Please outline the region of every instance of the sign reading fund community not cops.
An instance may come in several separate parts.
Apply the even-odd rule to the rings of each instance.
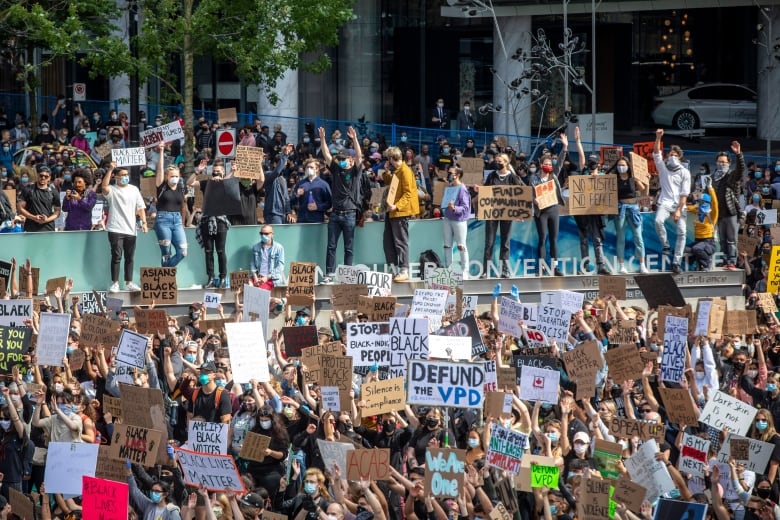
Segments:
[[[409,363],[407,378],[407,403],[419,405],[442,406],[461,408],[483,408],[485,372],[483,364],[459,363],[437,361],[417,360],[411,359]]]

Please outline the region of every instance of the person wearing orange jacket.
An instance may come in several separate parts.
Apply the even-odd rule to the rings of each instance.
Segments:
[[[694,224],[694,242],[685,248],[685,253],[691,255],[698,265],[698,270],[707,271],[712,267],[712,256],[716,250],[714,237],[719,215],[718,199],[708,177],[704,191],[697,202],[688,205],[687,210],[697,215]]]
[[[408,223],[411,216],[419,214],[419,203],[415,178],[413,172],[403,160],[403,154],[397,146],[386,149],[385,155],[387,159],[385,166],[384,181],[386,186],[391,186],[394,181],[398,184],[392,204],[388,203],[388,212],[385,224],[383,239],[383,246],[387,263],[398,269],[394,282],[409,281],[409,255],[408,246],[409,240]]]

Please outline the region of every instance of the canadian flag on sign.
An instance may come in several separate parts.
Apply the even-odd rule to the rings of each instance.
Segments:
[[[538,400],[550,403],[557,403],[558,398],[560,373],[556,370],[552,370],[530,366],[522,366],[520,376],[521,399],[533,401]]]
[[[544,377],[541,377],[537,376],[536,378],[535,376],[533,383],[533,387],[539,389],[543,389],[544,387]]]

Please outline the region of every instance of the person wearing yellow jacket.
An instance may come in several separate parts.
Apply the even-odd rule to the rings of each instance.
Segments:
[[[383,246],[387,264],[397,267],[398,271],[394,278],[395,282],[409,281],[409,246],[408,222],[411,217],[419,214],[419,203],[415,178],[412,171],[403,160],[403,154],[397,146],[386,149],[385,155],[387,159],[384,176],[385,185],[390,186],[394,182],[398,182],[393,204],[388,203],[388,213],[385,219]]]
[[[691,256],[698,265],[698,270],[703,271],[709,270],[712,264],[712,256],[716,250],[716,245],[714,239],[714,233],[717,225],[718,215],[718,202],[716,194],[709,181],[705,190],[697,204],[688,204],[687,210],[697,215],[694,224],[694,242],[685,248],[685,254]]]

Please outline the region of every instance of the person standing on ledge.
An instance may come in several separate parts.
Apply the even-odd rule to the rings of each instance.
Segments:
[[[401,150],[397,147],[390,147],[386,152],[387,161],[385,166],[384,181],[385,185],[390,186],[394,179],[397,179],[397,189],[393,204],[388,204],[389,212],[385,221],[383,241],[384,250],[387,263],[397,268],[398,272],[394,278],[395,282],[409,281],[409,254],[408,250],[409,242],[408,223],[411,216],[419,214],[419,200],[417,193],[415,177],[408,165],[404,162]]]
[[[686,203],[690,190],[691,179],[690,172],[682,163],[683,155],[682,149],[676,145],[671,146],[664,163],[661,145],[661,140],[664,133],[663,129],[657,129],[653,153],[653,159],[658,174],[661,191],[658,199],[655,220],[656,231],[663,248],[663,255],[668,256],[671,252],[665,224],[671,215],[676,226],[676,242],[672,262],[672,270],[675,275],[681,273],[681,262],[686,240]]]

